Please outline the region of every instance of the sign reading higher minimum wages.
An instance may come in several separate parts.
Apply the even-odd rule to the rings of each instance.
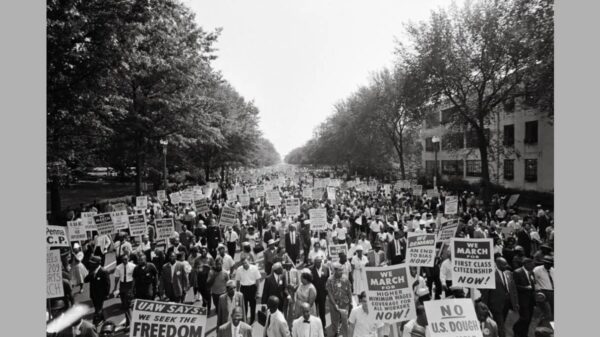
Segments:
[[[452,238],[451,243],[452,283],[454,285],[472,288],[487,289],[495,289],[495,268],[493,254],[493,239],[470,239]]]
[[[366,267],[363,272],[366,280],[368,280],[366,293],[368,301],[370,319],[388,323],[410,320],[416,317],[416,312],[413,288],[409,284],[407,273],[408,266],[404,264],[390,266],[380,267]]]
[[[131,317],[131,324],[130,337],[156,337],[160,336],[165,337],[171,336],[184,337],[204,337],[206,332],[206,308],[190,305],[136,299],[134,305]]]

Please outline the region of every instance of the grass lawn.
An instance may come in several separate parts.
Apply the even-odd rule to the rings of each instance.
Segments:
[[[101,181],[85,181],[73,185],[68,189],[61,190],[61,206],[64,209],[70,206],[77,207],[81,202],[85,205],[93,203],[95,200],[99,201],[103,199],[107,199],[121,197],[129,195],[135,195],[135,183],[124,183]],[[47,189],[47,210],[50,210],[51,205],[50,196],[50,191]]]

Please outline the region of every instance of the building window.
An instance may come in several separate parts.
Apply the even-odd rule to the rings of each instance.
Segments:
[[[525,138],[524,140],[525,144],[536,144],[538,141],[538,121],[531,121],[525,123]]]
[[[512,159],[506,159],[505,158],[503,167],[504,175],[504,180],[513,180],[514,178],[514,160]]]
[[[432,128],[436,127],[440,125],[440,119],[439,112],[435,111],[434,111],[427,114],[425,122],[426,128]]]
[[[482,173],[481,166],[481,161],[479,160],[466,160],[466,175],[470,177],[480,177]]]
[[[514,112],[515,108],[515,102],[514,98],[510,97],[512,98],[507,99],[503,102],[503,106],[504,110],[506,113],[510,113]]]
[[[463,133],[447,133],[449,134],[445,134],[442,138],[442,150],[451,150],[462,149],[463,147]]]
[[[442,160],[441,164],[442,166],[441,170],[442,174],[448,175],[463,176],[464,172],[464,168],[463,161],[461,160]]]
[[[426,175],[430,176],[435,174],[436,161],[434,160],[427,160],[425,164],[426,164],[425,171],[426,169]]]
[[[425,148],[426,152],[433,152],[434,150],[434,146],[432,141],[432,137],[427,137],[425,140]]]
[[[537,180],[537,159],[525,159],[525,180],[528,182],[536,182]]]
[[[446,124],[454,120],[454,115],[458,113],[458,108],[456,107],[450,107],[452,108],[448,108],[441,111],[441,124]]]
[[[472,129],[466,132],[466,148],[479,148],[477,131],[473,129]],[[489,143],[490,135],[490,130],[486,128],[485,130],[484,128],[484,133],[486,140],[487,143]]]
[[[504,125],[503,140],[504,147],[505,146],[514,146],[514,125]]]

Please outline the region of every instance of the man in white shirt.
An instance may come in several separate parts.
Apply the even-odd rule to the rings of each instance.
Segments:
[[[144,254],[146,257],[147,261],[151,261],[152,259],[152,250],[151,243],[147,234],[143,234],[145,235],[142,235],[142,241],[135,251],[138,253]]]
[[[372,221],[369,226],[371,233],[371,240],[373,243],[376,239],[377,240],[379,234],[383,228],[383,224],[380,220],[376,219]]]
[[[366,233],[362,232],[361,231],[360,238],[357,243],[358,245],[362,246],[364,250],[368,252],[369,251],[372,249],[372,246],[369,240],[367,240],[367,238]]]
[[[133,295],[133,271],[137,265],[129,261],[129,256],[124,254],[121,258],[121,263],[116,268],[114,273],[115,283],[113,290],[115,296],[119,295],[121,302],[121,309],[124,311],[126,319],[126,327],[129,327],[130,319],[130,306]]]
[[[217,248],[218,254],[222,259],[222,266],[223,270],[230,273],[234,271],[232,269],[235,264],[234,260],[230,255],[225,252],[225,247],[223,244],[219,244]]]
[[[533,273],[535,278],[535,287],[536,291],[541,291],[545,296],[547,301],[550,306],[551,312],[553,316],[554,310],[554,291],[555,287],[554,282],[554,269],[553,265],[554,261],[552,256],[546,255],[543,259],[543,265],[538,266],[533,269]]]
[[[337,239],[337,243],[340,244],[346,244],[346,235],[347,231],[345,227],[344,228],[341,222],[339,222],[338,221],[337,226],[335,229],[335,234]]]
[[[445,293],[446,298],[452,294],[451,290],[452,282],[452,264],[450,251],[446,251],[444,255],[445,255],[445,259],[442,263],[440,267],[440,280]]]
[[[383,337],[383,330],[384,324],[380,321],[373,321],[368,315],[367,295],[363,290],[358,296],[359,305],[351,311],[348,322],[349,322],[349,332],[348,337]]]
[[[235,274],[235,278],[238,290],[244,295],[244,303],[245,311],[248,312],[248,305],[250,305],[250,325],[254,324],[256,311],[256,298],[259,284],[262,277],[258,269],[255,265],[251,265],[244,257],[242,260],[242,266],[238,267]]]
[[[290,337],[290,331],[286,320],[282,312],[278,310],[279,304],[279,299],[275,296],[270,296],[267,301],[267,306],[269,310],[264,329],[263,337]]]
[[[302,316],[294,320],[292,327],[292,337],[324,337],[324,333],[322,325],[320,318],[311,315],[310,312],[311,309],[308,303],[301,304]]]
[[[231,258],[235,258],[235,254],[237,245],[237,241],[239,240],[239,235],[235,232],[231,226],[227,226],[227,230],[224,234],[225,244],[226,242],[228,254]]]

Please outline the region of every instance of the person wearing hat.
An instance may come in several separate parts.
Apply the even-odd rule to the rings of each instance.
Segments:
[[[381,249],[381,245],[378,241],[373,244],[373,250],[368,250],[367,252],[367,256],[368,262],[367,266],[372,267],[377,266],[381,266],[381,265],[386,263],[386,259],[385,254]]]
[[[300,251],[301,245],[301,240],[298,235],[295,224],[289,224],[289,232],[285,236],[285,248],[287,253],[294,263],[297,263]]]
[[[100,320],[104,320],[103,306],[105,301],[108,297],[110,293],[110,279],[108,273],[101,266],[101,258],[95,255],[92,255],[89,262],[90,263],[91,271],[86,277],[84,281],[90,283],[89,290],[90,288],[90,297],[94,306],[95,316]]]
[[[498,337],[499,335],[498,326],[496,322],[492,319],[490,310],[486,304],[480,301],[475,303],[475,310],[477,318],[480,323],[482,335],[484,337]]]
[[[352,286],[347,278],[343,277],[342,267],[338,262],[334,262],[332,266],[334,271],[333,275],[326,281],[327,299],[329,300],[330,316],[334,333],[338,336],[341,331],[341,336],[347,336],[348,324],[348,314],[352,308]]]
[[[169,261],[163,265],[161,273],[161,280],[159,286],[159,292],[162,297],[166,296],[171,302],[182,303],[189,286],[188,278],[186,274],[184,265],[178,261],[175,252],[170,252],[167,256]]]
[[[265,242],[268,246],[268,242],[271,240],[275,240],[279,239],[279,233],[274,223],[270,225],[270,230],[264,233],[263,238],[264,244]]]
[[[283,273],[283,267],[281,263],[277,262],[272,265],[272,271],[265,279],[262,292],[261,303],[266,303],[270,296],[276,296],[279,300],[279,310],[283,310],[286,301],[289,294],[288,295],[287,289],[288,281]]]
[[[107,321],[103,323],[101,328],[100,329],[99,337],[110,337],[114,336],[114,335],[116,328],[115,324],[111,321]]]
[[[539,266],[544,264],[544,257],[550,255],[552,251],[552,247],[550,245],[546,244],[542,244],[539,249],[539,250],[534,253],[533,258],[534,262],[536,266]]]
[[[223,244],[219,244],[217,248],[218,258],[219,256],[222,260],[222,269],[228,273],[231,273],[235,264],[233,257],[226,253],[225,247]]]
[[[226,292],[219,297],[219,304],[217,308],[217,326],[220,326],[226,323],[231,315],[235,307],[240,308],[242,314],[242,321],[247,322],[245,307],[244,306],[244,297],[242,293],[236,290],[236,280],[230,280],[226,282]]]
[[[70,279],[71,283],[75,286],[80,286],[79,294],[83,293],[83,286],[85,277],[88,275],[88,271],[82,262],[84,258],[84,254],[81,250],[81,246],[77,243],[75,243],[73,249],[73,255],[72,264],[70,272]]]
[[[426,287],[417,288],[415,292],[418,303],[418,304],[422,304],[426,301],[432,300],[431,299],[430,292],[428,288]]]
[[[425,311],[424,305],[417,305],[416,309],[416,313],[417,317],[408,321],[402,329],[402,337],[412,337],[416,336],[423,337],[429,336],[429,329],[426,328],[428,324],[427,317]]]
[[[555,287],[554,282],[554,260],[552,256],[548,255],[543,257],[543,264],[535,267],[533,270],[533,272],[535,279],[535,290],[545,294],[546,300],[550,307],[550,313],[553,318],[554,310],[554,291]]]
[[[351,263],[352,267],[353,289],[353,293],[357,295],[362,292],[367,290],[367,280],[365,274],[363,273],[365,268],[369,262],[368,258],[363,254],[363,246],[357,245],[355,249],[356,255],[352,256]]]
[[[528,328],[531,321],[535,303],[535,278],[533,273],[534,263],[532,259],[525,257],[523,260],[523,266],[517,269],[513,272],[515,283],[517,289],[519,306],[519,319],[513,328],[515,337],[527,337],[528,333]]]
[[[279,241],[278,240],[270,239],[267,243],[267,248],[264,252],[263,257],[264,255],[264,265],[265,271],[267,275],[271,274],[271,270],[274,263],[274,259],[276,254],[276,245],[277,245]]]

